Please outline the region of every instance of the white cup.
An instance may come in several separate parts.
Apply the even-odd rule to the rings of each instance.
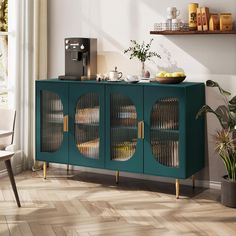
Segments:
[[[115,81],[120,80],[122,76],[122,72],[114,71],[110,71],[109,74],[109,80]]]
[[[176,9],[178,8],[175,7],[168,7],[167,10],[167,19],[175,19],[180,15],[180,11]]]

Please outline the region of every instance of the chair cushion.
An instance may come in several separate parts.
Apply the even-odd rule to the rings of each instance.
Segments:
[[[14,152],[4,151],[0,151],[0,161],[2,161],[10,159],[14,154]]]
[[[0,130],[4,130],[13,131],[14,133],[14,129],[15,121],[16,111],[11,109],[4,109],[0,108]],[[4,149],[8,146],[12,144],[13,138],[13,134],[10,134],[12,135],[1,137],[0,138],[0,149]]]

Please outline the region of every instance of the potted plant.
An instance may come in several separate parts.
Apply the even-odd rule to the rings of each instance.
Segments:
[[[221,130],[217,131],[215,136],[216,142],[216,149],[220,158],[221,158],[226,168],[227,174],[226,176],[223,176],[221,183],[221,201],[223,205],[236,208],[236,141],[235,137],[236,131],[236,96],[230,99],[231,93],[221,88],[218,83],[213,81],[209,80],[205,83],[209,87],[218,87],[219,91],[223,96],[226,104],[221,105],[214,111],[209,105],[205,105],[198,111],[197,118],[204,113],[211,113],[215,115],[219,121],[221,126]]]
[[[152,57],[156,57],[160,59],[162,57],[156,52],[154,52],[150,51],[151,46],[153,39],[150,39],[150,42],[146,44],[144,41],[140,44],[135,40],[130,40],[133,45],[128,48],[129,49],[124,50],[124,53],[130,53],[130,59],[137,58],[140,62],[141,60],[142,66],[142,77],[146,76],[145,75],[145,63],[146,61],[151,59]],[[148,78],[150,75],[149,73],[149,75]]]

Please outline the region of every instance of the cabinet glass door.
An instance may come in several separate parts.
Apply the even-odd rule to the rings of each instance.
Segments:
[[[90,84],[78,84],[80,85],[73,84],[70,88],[70,94],[69,98],[70,104],[70,116],[71,120],[70,125],[71,128],[70,133],[70,138],[69,149],[70,163],[73,164],[94,167],[104,167],[104,133],[103,135],[104,129],[104,86],[100,85]]]
[[[81,96],[78,101],[76,108],[75,119],[75,140],[78,149],[80,153],[84,156],[88,158],[95,159],[99,159],[99,129],[100,117],[99,106],[100,108],[99,99],[99,94],[95,93],[88,93]]]
[[[41,142],[40,151],[43,152],[55,152],[60,149],[60,147],[63,141],[63,117],[64,119],[63,106],[62,101],[57,93],[51,91],[43,90],[41,93]]]
[[[146,106],[144,106],[145,120],[145,144],[144,151],[146,155],[144,157],[144,173],[153,174],[165,176],[180,177],[183,170],[184,164],[181,158],[184,150],[181,149],[184,139],[183,135],[184,123],[185,118],[181,109],[183,109],[181,93],[178,93],[174,90],[161,88],[159,92],[152,90],[154,88],[145,88],[145,92]]]
[[[164,98],[157,101],[153,106],[151,111],[150,120],[150,142],[152,150],[152,154],[156,161],[164,166],[171,167],[179,167],[179,124],[179,102],[178,98]]]
[[[106,135],[106,155],[107,153],[106,161],[106,168],[118,170],[138,172],[143,172],[142,154],[143,156],[143,145],[141,137],[138,137],[138,123],[142,120],[143,116],[142,97],[142,86],[137,86],[135,87],[131,85],[121,86],[123,85],[115,85],[111,86],[107,86],[106,91],[106,112],[106,128],[107,126]]]
[[[37,82],[36,103],[37,101],[36,108],[37,106],[36,119],[37,131],[36,140],[37,160],[44,160],[49,162],[53,162],[68,163],[68,135],[65,131],[65,117],[68,113],[68,109],[67,105],[68,101],[67,97],[68,91],[68,86],[62,82],[61,84],[43,83]]]

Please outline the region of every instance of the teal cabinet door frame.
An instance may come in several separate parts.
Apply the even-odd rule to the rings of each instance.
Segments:
[[[199,83],[198,85],[192,86],[186,90],[186,98],[185,103],[186,111],[185,111],[187,119],[186,122],[186,161],[186,165],[187,177],[191,176],[192,174],[197,172],[203,168],[205,164],[205,138],[207,135],[205,132],[205,116],[202,116],[196,119],[196,115],[201,107],[205,104],[205,94],[204,92],[205,88],[204,84]]]
[[[78,83],[70,83],[69,88],[69,163],[73,165],[78,165],[82,166],[100,168],[104,168],[105,154],[104,152],[105,140],[105,86],[102,84],[88,84],[90,83],[85,84],[76,82]],[[77,125],[75,119],[76,112],[76,108],[78,103],[82,98],[89,94],[93,94],[98,96],[99,102],[98,101],[99,107],[99,127],[89,127],[94,128],[99,130],[99,153],[98,158],[91,158],[81,153],[77,145],[75,135],[75,125]],[[77,135],[82,135],[78,131]],[[89,112],[92,114],[92,111]],[[87,129],[85,130],[90,132]],[[83,102],[86,103],[86,101]],[[87,122],[83,121],[85,123]],[[80,131],[83,132],[83,130]],[[85,117],[86,119],[86,114]]]
[[[63,114],[64,116],[68,115],[68,89],[69,87],[67,83],[50,83],[37,81],[36,84],[36,139],[36,160],[37,160],[56,163],[62,163],[67,164],[68,162],[68,134],[67,132],[63,132],[63,128],[62,127],[63,136],[63,140],[58,150],[53,152],[45,152],[41,150],[41,146],[42,144],[41,140],[42,136],[42,119],[42,93],[45,91],[49,91],[47,92],[53,93],[59,97],[63,106]]]
[[[185,89],[178,87],[154,87],[148,86],[144,88],[144,102],[145,100],[144,109],[145,136],[144,143],[144,173],[153,175],[180,178],[185,178],[186,174],[186,162],[185,158],[186,154],[186,127],[185,104]],[[153,106],[159,101],[164,99],[168,99],[170,98],[174,98],[178,99],[179,105],[179,128],[177,134],[179,138],[179,149],[178,153],[179,159],[179,163],[178,167],[172,167],[164,165],[157,161],[154,156],[152,151],[151,140],[151,114]]]
[[[132,172],[143,173],[143,139],[137,138],[136,149],[134,153],[129,160],[112,160],[111,155],[111,135],[116,135],[112,133],[111,115],[112,113],[111,100],[112,96],[117,97],[115,96],[121,97],[125,99],[127,98],[130,103],[134,105],[131,105],[136,108],[137,117],[137,121],[143,121],[143,86],[137,86],[125,84],[125,85],[110,84],[106,86],[106,155],[105,168],[120,171],[127,171]],[[118,126],[118,128],[122,133],[122,129],[127,129],[127,127]],[[130,113],[128,112],[122,111],[121,113],[124,115]],[[138,129],[130,132],[136,132],[138,133]],[[116,105],[119,106],[119,104]]]

